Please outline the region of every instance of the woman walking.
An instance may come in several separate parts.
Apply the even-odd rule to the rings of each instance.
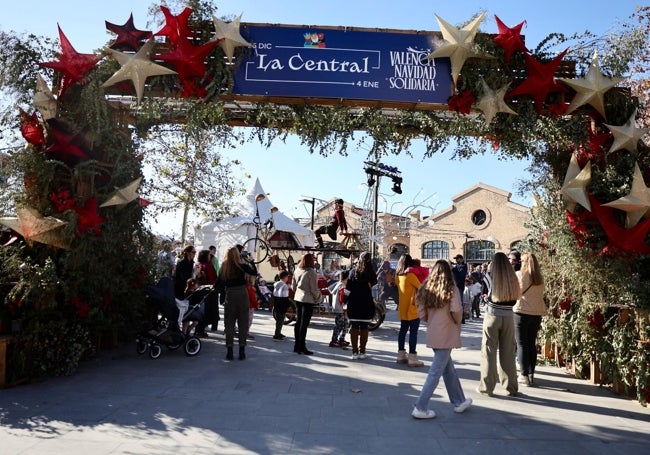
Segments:
[[[521,257],[521,269],[516,272],[522,292],[521,298],[517,302],[513,308],[517,349],[517,358],[520,368],[519,383],[529,386],[534,385],[534,376],[537,358],[536,342],[537,334],[541,324],[542,316],[548,312],[543,298],[544,290],[544,281],[538,261],[533,253],[523,253]]]
[[[372,293],[372,288],[377,282],[376,274],[373,268],[371,256],[369,252],[363,252],[360,256],[357,266],[350,271],[346,288],[350,293],[348,299],[347,311],[351,329],[350,331],[351,341],[353,351],[352,356],[353,360],[363,360],[367,358],[366,351],[366,346],[368,338],[368,325],[375,313],[375,305]]]
[[[305,253],[302,257],[300,262],[293,275],[292,287],[295,291],[294,300],[296,307],[296,322],[294,328],[294,334],[295,338],[294,351],[299,354],[311,355],[314,353],[306,348],[306,339],[307,329],[313,313],[314,305],[320,304],[323,297],[318,286],[318,276],[314,269],[315,261],[314,255],[310,253]]]
[[[472,403],[471,398],[466,398],[463,391],[451,357],[451,348],[461,348],[461,336],[462,306],[460,296],[460,292],[455,283],[450,264],[444,260],[438,260],[427,279],[418,290],[416,296],[419,318],[427,324],[427,346],[433,349],[434,357],[422,390],[412,412],[413,417],[419,419],[427,419],[436,417],[435,411],[428,409],[429,401],[442,376],[447,391],[449,400],[454,406],[454,412],[463,413]]]
[[[244,251],[241,256],[239,248],[235,246],[228,250],[219,271],[219,277],[217,285],[225,290],[224,317],[225,332],[227,352],[226,359],[233,360],[233,351],[235,328],[236,323],[238,327],[239,359],[245,360],[245,349],[248,332],[249,318],[249,297],[246,285],[246,274],[257,276],[257,270],[254,264],[246,260],[248,254]]]
[[[498,378],[510,396],[515,396],[518,391],[517,376],[515,360],[515,334],[513,313],[512,309],[521,296],[521,289],[515,272],[506,255],[499,251],[494,257],[490,265],[489,274],[491,281],[483,323],[483,333],[481,351],[480,380],[477,392],[492,396]],[[499,366],[497,366],[497,352],[499,356]]]
[[[416,293],[421,284],[415,273],[409,270],[414,264],[410,255],[406,254],[401,256],[398,262],[396,270],[396,280],[399,296],[398,314],[400,319],[400,328],[398,336],[398,352],[397,363],[407,363],[409,367],[420,367],[425,364],[418,360],[416,350],[418,333],[420,321],[418,317],[418,307],[415,298]],[[406,335],[408,331],[409,335],[409,347],[408,356],[405,349]]]

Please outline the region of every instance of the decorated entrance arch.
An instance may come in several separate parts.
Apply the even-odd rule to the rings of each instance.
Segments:
[[[533,163],[529,179],[539,203],[531,224],[528,248],[539,255],[546,267],[547,298],[557,317],[547,323],[547,336],[580,361],[595,357],[611,361],[613,374],[628,380],[633,372],[639,397],[648,389],[647,344],[648,321],[633,333],[613,319],[613,304],[647,309],[650,286],[649,260],[650,197],[644,181],[648,170],[648,145],[641,140],[648,130],[636,124],[643,107],[620,78],[638,54],[648,48],[648,8],[639,14],[646,21],[616,41],[596,41],[556,52],[563,39],[553,34],[533,50],[528,48],[521,34],[522,23],[509,27],[496,16],[497,34],[479,33],[484,13],[459,28],[437,17],[440,32],[416,33],[418,44],[409,48],[407,31],[391,31],[402,52],[392,51],[392,86],[370,74],[379,67],[379,52],[346,58],[327,53],[330,40],[338,39],[337,27],[302,28],[289,25],[304,38],[303,51],[271,57],[272,40],[253,41],[254,33],[275,32],[267,26],[211,18],[209,2],[191,2],[197,9],[186,8],[178,14],[160,6],[164,20],[157,32],[136,30],[132,15],[123,25],[105,24],[116,36],[101,53],[79,54],[60,29],[60,53],[50,58],[30,42],[36,53],[18,56],[18,47],[4,50],[5,73],[21,77],[3,82],[21,93],[20,131],[28,147],[11,153],[25,190],[17,192],[15,216],[3,216],[0,222],[14,231],[18,240],[5,238],[3,280],[17,282],[3,304],[4,315],[24,321],[19,337],[33,360],[45,354],[44,338],[78,337],[75,352],[68,368],[44,365],[45,373],[70,373],[86,348],[88,336],[118,328],[129,333],[144,309],[142,287],[151,279],[150,238],[142,224],[147,184],[135,144],[155,125],[182,122],[192,129],[217,127],[226,137],[234,126],[251,126],[251,137],[270,145],[272,141],[296,133],[312,154],[345,153],[356,131],[364,131],[361,141],[370,142],[371,161],[389,154],[408,153],[413,141],[423,140],[427,158],[450,146],[460,158],[489,151],[505,158],[530,158]],[[241,73],[247,69],[268,73],[287,68],[336,76],[363,76],[346,96],[281,91],[276,94],[255,93],[255,85]],[[448,86],[450,95],[441,99],[392,97],[397,90],[416,90],[438,96]],[[382,99],[372,99],[372,92],[384,88]]]

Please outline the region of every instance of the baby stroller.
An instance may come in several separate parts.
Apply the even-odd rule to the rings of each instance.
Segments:
[[[268,310],[271,309],[271,305],[273,297],[273,294],[266,281],[261,275],[257,275],[254,286],[256,293],[257,298],[260,304],[259,308]]]
[[[159,358],[162,352],[162,346],[166,345],[170,350],[175,350],[183,346],[186,355],[195,356],[200,352],[201,342],[199,338],[181,330],[184,322],[201,319],[202,315],[200,308],[200,301],[196,297],[193,304],[188,300],[175,300],[173,281],[168,277],[162,277],[155,286],[148,286],[145,290],[146,299],[157,306],[158,316],[155,327],[137,336],[136,341],[137,354],[144,354],[148,349],[150,358],[155,359]]]

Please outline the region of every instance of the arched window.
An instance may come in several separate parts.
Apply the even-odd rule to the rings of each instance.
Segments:
[[[422,259],[449,259],[449,245],[446,241],[434,240],[425,243],[422,248]]]
[[[396,243],[391,246],[389,257],[389,260],[393,261],[394,260],[399,260],[399,259],[402,255],[407,254],[409,253],[409,249],[407,245],[399,243]]]
[[[465,261],[469,263],[470,262],[482,262],[491,261],[493,256],[495,252],[495,246],[494,242],[489,241],[485,240],[473,240],[466,243],[466,248]]]

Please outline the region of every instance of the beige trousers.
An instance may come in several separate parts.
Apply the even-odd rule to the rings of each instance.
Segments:
[[[493,393],[498,378],[507,392],[511,394],[517,394],[518,388],[515,355],[515,336],[514,319],[512,315],[504,316],[496,316],[492,314],[485,313],[483,323],[483,333],[481,351],[480,378],[479,389],[482,392]],[[497,362],[497,352],[498,354],[498,365]]]

